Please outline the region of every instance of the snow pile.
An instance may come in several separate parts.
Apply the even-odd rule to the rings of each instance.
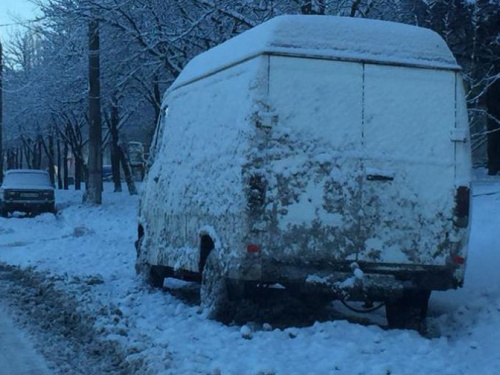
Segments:
[[[195,57],[186,67],[171,87],[171,90],[240,62],[264,53],[322,57],[335,59],[410,65],[435,68],[455,69],[459,68],[451,52],[441,37],[431,30],[403,24],[383,21],[345,17],[298,15],[287,15],[277,17],[233,38],[214,48]]]
[[[57,217],[47,214],[31,218],[0,218],[0,261],[9,264],[1,267],[0,282],[11,310],[21,324],[28,329],[39,349],[46,357],[55,374],[146,374],[150,375],[191,374],[367,374],[374,375],[399,374],[500,374],[500,274],[497,266],[500,262],[496,236],[500,222],[500,180],[496,179],[476,181],[470,255],[464,289],[432,294],[429,315],[430,337],[424,338],[412,331],[384,330],[372,322],[383,323],[383,311],[361,318],[350,315],[349,322],[336,303],[333,309],[339,318],[304,326],[288,318],[297,309],[284,306],[272,320],[266,314],[257,321],[228,326],[204,319],[198,312],[197,285],[167,280],[164,291],[154,291],[144,286],[134,273],[136,224],[138,198],[112,192],[107,184],[102,207],[81,206],[81,193],[56,191],[60,212]]]

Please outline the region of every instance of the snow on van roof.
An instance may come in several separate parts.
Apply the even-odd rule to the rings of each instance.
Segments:
[[[460,69],[453,55],[444,41],[438,34],[428,29],[392,22],[347,17],[302,15],[287,15],[276,17],[237,36],[195,57],[188,63],[170,89],[173,89],[247,59],[265,53],[382,63],[456,70]]]

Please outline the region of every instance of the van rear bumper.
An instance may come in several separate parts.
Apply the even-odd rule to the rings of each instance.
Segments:
[[[278,264],[262,268],[260,280],[244,280],[248,287],[268,287],[278,286],[294,292],[312,294],[312,293],[328,295],[335,298],[347,299],[355,301],[376,300],[384,300],[401,297],[405,290],[442,290],[455,289],[462,286],[462,280],[457,279],[457,266],[424,266],[389,264],[357,264],[354,268],[352,262],[332,265],[327,269],[320,268]],[[228,280],[231,285],[236,280]]]

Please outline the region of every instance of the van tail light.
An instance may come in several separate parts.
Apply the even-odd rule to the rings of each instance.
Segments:
[[[256,244],[248,244],[247,247],[247,252],[250,253],[256,253],[260,252],[260,246]]]
[[[465,186],[459,186],[456,191],[455,201],[456,205],[455,208],[455,212],[456,218],[455,225],[459,227],[468,227],[470,208],[470,189]]]
[[[453,262],[454,263],[458,265],[461,265],[465,264],[465,259],[461,256],[455,256],[452,258]]]

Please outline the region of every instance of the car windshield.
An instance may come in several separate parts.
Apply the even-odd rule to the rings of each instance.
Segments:
[[[7,173],[5,176],[3,186],[6,187],[19,187],[30,186],[51,187],[51,183],[48,175],[44,173],[34,172],[15,172],[11,173]]]

